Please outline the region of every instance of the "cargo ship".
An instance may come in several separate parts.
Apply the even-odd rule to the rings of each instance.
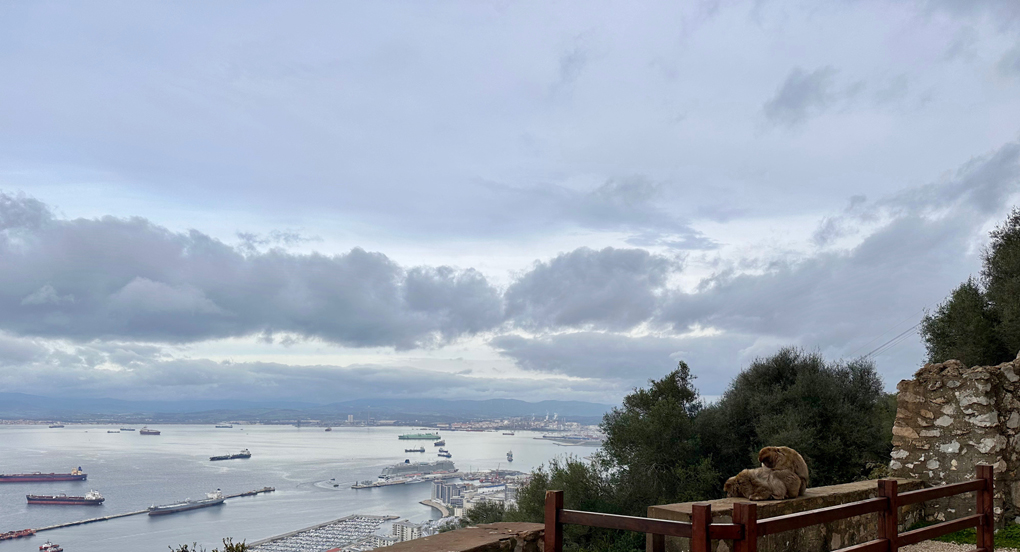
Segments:
[[[227,455],[215,456],[210,457],[210,461],[214,461],[236,459],[246,459],[251,458],[251,452],[247,449],[243,449],[240,453]]]
[[[84,496],[69,496],[63,493],[56,495],[26,495],[28,504],[47,505],[101,505],[106,499],[97,491],[91,490]]]
[[[142,435],[159,435],[162,433],[158,430],[150,429],[146,427],[144,427],[140,430],[139,434]]]
[[[120,428],[121,431],[135,431],[135,429],[133,428]]]
[[[62,428],[66,427],[62,424],[52,424],[54,425],[50,425],[49,428]]]
[[[37,472],[33,473],[17,474],[0,474],[0,483],[33,482],[72,481],[83,481],[87,479],[87,474],[82,471],[81,466],[69,473],[65,474],[50,473],[46,474]]]
[[[227,424],[225,425],[216,425],[215,428],[233,428],[232,424]]]
[[[423,453],[425,452],[425,448],[426,447],[422,446],[418,448],[409,449],[405,449],[404,453]]]
[[[150,516],[170,514],[185,511],[219,505],[223,503],[225,499],[220,490],[213,493],[207,493],[206,498],[199,500],[194,500],[187,499],[182,502],[167,505],[157,506],[153,505],[148,508],[148,515]]]

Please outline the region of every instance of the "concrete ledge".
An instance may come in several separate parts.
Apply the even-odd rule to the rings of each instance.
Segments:
[[[543,536],[544,532],[544,525],[535,523],[508,523],[502,522],[465,528],[395,544],[384,549],[389,552],[540,552],[544,550]]]
[[[759,541],[759,551],[764,552],[795,550],[802,552],[824,552],[865,542],[876,538],[877,524],[877,514],[869,514],[822,525],[762,537]],[[870,480],[839,485],[809,488],[802,497],[778,501],[758,501],[758,518],[762,519],[823,508],[863,500],[877,496],[877,481]],[[693,502],[650,506],[647,517],[680,521],[690,521]],[[741,497],[704,501],[712,506],[713,523],[728,523],[732,521],[733,504],[739,502],[751,502]],[[901,526],[908,526],[920,517],[920,504],[899,509]],[[689,540],[669,537],[665,540],[667,551],[689,551]],[[922,481],[909,479],[897,479],[899,493],[924,488]],[[712,541],[712,550],[716,552],[728,552],[734,549],[732,541]]]

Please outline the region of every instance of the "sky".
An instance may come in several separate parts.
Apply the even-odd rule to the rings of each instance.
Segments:
[[[703,395],[716,398],[751,361],[793,345],[838,362],[870,355],[889,390],[923,364],[926,352],[914,326],[961,282],[979,273],[988,234],[1020,200],[1020,4],[1012,0],[599,2],[497,2],[2,2],[0,12],[0,391],[141,400],[210,399],[334,401],[370,397],[565,399],[617,404],[627,392],[687,362]]]

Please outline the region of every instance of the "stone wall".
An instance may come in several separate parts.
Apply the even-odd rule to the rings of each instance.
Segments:
[[[534,523],[502,523],[485,524],[446,532],[431,536],[398,543],[382,549],[389,552],[542,552],[544,548],[543,538],[545,525]]]
[[[825,552],[862,543],[877,538],[878,514],[869,514],[805,528],[761,537],[758,546],[759,552],[783,552],[791,550],[802,552]],[[877,496],[877,481],[861,481],[847,484],[808,488],[803,496],[793,499],[757,502],[758,520],[762,519],[823,508],[871,498]],[[666,504],[648,508],[648,517],[690,522],[693,503]],[[732,521],[733,503],[748,501],[742,498],[725,498],[706,502],[712,507],[713,523],[728,523]],[[917,505],[901,508],[900,515],[901,531],[919,519],[921,510]],[[666,541],[666,552],[689,551],[689,539],[668,537]],[[923,482],[916,480],[898,479],[898,493],[923,488]],[[712,552],[728,552],[734,549],[733,541],[713,541],[711,547]],[[647,549],[651,551],[650,538]]]
[[[890,473],[895,476],[920,479],[930,486],[961,482],[975,477],[978,462],[993,465],[995,476],[995,515],[998,526],[1020,515],[1020,489],[1016,472],[1020,466],[1020,400],[1020,357],[1015,361],[994,366],[968,368],[958,361],[927,365],[916,373],[914,379],[898,383],[898,408],[893,429],[893,450],[891,454]],[[925,504],[924,516],[931,521],[942,521],[975,513],[974,492]]]

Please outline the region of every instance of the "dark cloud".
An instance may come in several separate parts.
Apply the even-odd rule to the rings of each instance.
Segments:
[[[824,110],[834,101],[833,80],[836,70],[830,66],[826,66],[807,73],[799,67],[792,70],[778,89],[775,96],[763,105],[763,111],[767,120],[774,124],[795,125]]]
[[[419,347],[440,343],[496,326],[501,320],[501,296],[477,271],[442,267],[402,268],[384,255],[356,249],[342,255],[292,254],[276,249],[263,253],[242,252],[199,232],[175,233],[140,218],[117,218],[58,220],[36,199],[0,194],[0,325],[2,329],[19,334],[86,340],[96,338],[190,341],[271,332],[291,332],[351,346]]]
[[[676,261],[638,249],[622,249],[606,248],[598,251],[587,248],[582,248],[560,255],[548,262],[539,262],[529,271],[516,280],[505,292],[507,316],[522,327],[543,328],[566,326],[623,329],[629,328],[650,318],[656,310],[670,273],[678,268]]]

